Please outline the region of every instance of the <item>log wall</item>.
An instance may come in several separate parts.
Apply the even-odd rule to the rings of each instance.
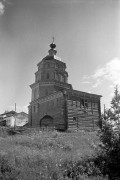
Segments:
[[[91,106],[85,107],[86,106],[82,106],[81,107],[80,102],[77,101],[67,100],[67,104],[68,118],[68,130],[76,130],[81,129],[79,130],[85,129],[94,130],[98,129],[98,128],[97,124],[100,118],[99,107],[99,102],[94,103],[94,109],[91,102]]]

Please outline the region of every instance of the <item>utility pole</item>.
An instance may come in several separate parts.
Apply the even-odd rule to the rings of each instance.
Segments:
[[[14,119],[15,117],[14,126],[14,131],[16,127],[16,102],[15,104],[15,114]]]
[[[104,120],[105,118],[105,103],[104,105]]]
[[[16,102],[15,104],[15,113],[16,111]]]

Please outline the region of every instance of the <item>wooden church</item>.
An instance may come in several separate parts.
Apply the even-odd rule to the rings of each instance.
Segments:
[[[100,101],[101,95],[98,95],[79,91],[73,89],[71,84],[68,83],[68,73],[66,70],[66,64],[60,60],[60,58],[56,56],[57,51],[55,50],[56,46],[53,42],[50,46],[49,54],[40,61],[37,65],[38,69],[35,75],[35,82],[30,86],[32,90],[32,94],[31,101],[29,107],[29,127],[52,128],[63,131],[69,130],[86,129],[91,130],[95,130],[98,128],[97,125],[100,119],[101,115]]]

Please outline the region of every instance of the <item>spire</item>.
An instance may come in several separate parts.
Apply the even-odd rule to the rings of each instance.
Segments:
[[[52,48],[48,51],[49,53],[49,55],[54,56],[52,55],[56,55],[57,51],[53,49],[57,48],[56,47],[56,43],[55,45],[54,42],[55,39],[53,35],[52,40],[53,38],[51,45],[50,43],[50,48]]]
[[[53,35],[52,39],[53,39],[52,43],[54,43],[55,37]]]

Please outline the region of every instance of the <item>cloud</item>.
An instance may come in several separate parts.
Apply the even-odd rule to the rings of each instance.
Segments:
[[[90,84],[92,82],[88,81],[83,81],[80,83],[86,84]]]
[[[3,14],[5,10],[5,8],[4,4],[0,1],[0,15],[4,15]]]
[[[100,79],[96,79],[98,80],[91,86],[94,88],[98,87],[100,85],[101,81]]]
[[[85,76],[83,77],[84,81],[85,79],[90,81],[91,79],[92,83],[94,80],[95,82],[92,87],[95,88],[99,86],[102,82],[106,80],[111,82],[112,83],[111,86],[120,85],[120,59],[116,57],[116,58],[113,59],[108,62],[102,67],[97,68],[97,70],[90,76]]]

